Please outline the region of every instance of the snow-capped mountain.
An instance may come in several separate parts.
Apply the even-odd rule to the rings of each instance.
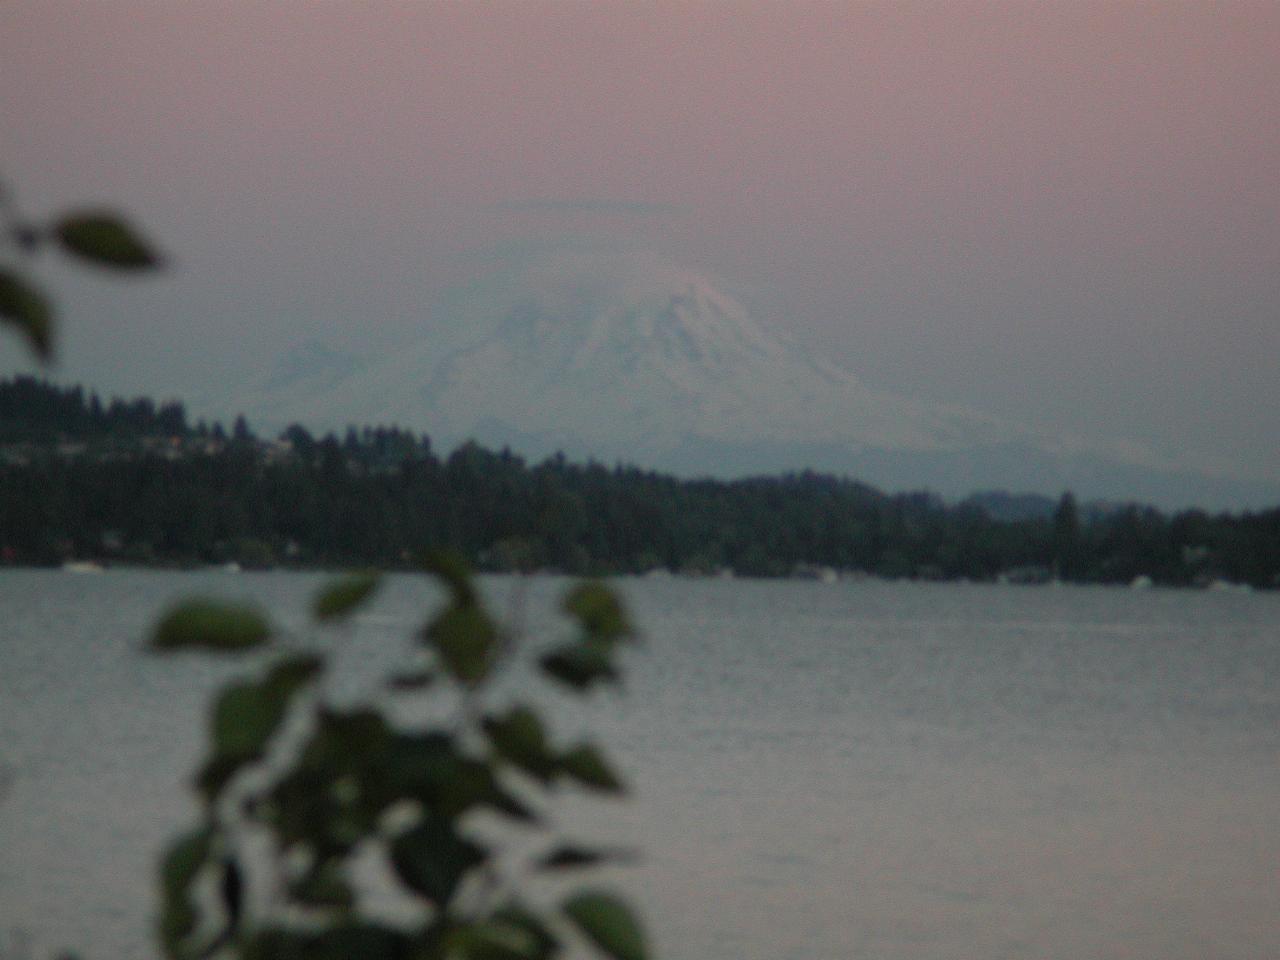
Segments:
[[[770,337],[741,306],[702,275],[656,258],[577,255],[535,264],[464,305],[449,325],[437,324],[418,344],[359,371],[311,343],[285,359],[263,389],[257,414],[316,423],[396,422],[454,441],[508,430],[512,438],[542,437],[545,446],[597,450],[601,456],[659,455],[697,439],[724,444],[832,444],[914,450],[948,449],[1016,439],[1017,435],[989,419],[957,410],[943,410],[866,387],[854,374]]]
[[[806,468],[844,472],[889,488],[930,488],[955,497],[990,486],[1053,492],[1070,487],[1085,495],[1136,498],[1166,503],[1251,498],[1236,484],[1183,471],[1132,445],[1100,448],[1051,440],[967,410],[939,407],[866,386],[854,373],[773,337],[738,303],[704,275],[652,256],[566,251],[486,279],[460,295],[428,325],[421,340],[382,360],[362,365],[342,362],[314,345],[295,355],[261,387],[230,402],[249,409],[251,421],[277,427],[294,420],[322,430],[353,423],[392,423],[428,433],[445,448],[469,438],[539,457],[557,451],[690,473],[734,475]]]

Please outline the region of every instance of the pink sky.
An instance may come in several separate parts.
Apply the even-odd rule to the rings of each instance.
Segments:
[[[473,266],[475,252],[500,239],[587,229],[661,250],[728,279],[773,327],[836,355],[872,382],[1058,429],[1204,447],[1280,478],[1268,412],[1280,403],[1280,4],[1208,3],[304,3],[74,3],[11,0],[0,11],[0,169],[34,210],[75,198],[110,199],[135,212],[178,255],[181,271],[154,289],[116,294],[69,279],[67,373],[120,389],[179,388],[209,366],[231,376],[303,333],[351,343],[373,318],[372,346],[385,347],[410,334],[424,302]],[[525,207],[526,201],[610,201],[656,208]],[[111,338],[97,333],[89,308],[117,311]],[[192,337],[210,341],[199,365],[179,354]],[[228,338],[251,349],[218,352]]]

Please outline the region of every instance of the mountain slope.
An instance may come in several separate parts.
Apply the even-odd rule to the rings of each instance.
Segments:
[[[260,406],[273,415],[316,421],[392,420],[460,440],[488,424],[503,423],[518,433],[579,446],[584,442],[625,449],[668,450],[690,437],[745,443],[833,443],[926,450],[1013,439],[1019,434],[977,415],[939,409],[866,387],[852,373],[770,338],[742,307],[699,274],[654,260],[580,258],[553,271],[543,264],[504,281],[504,296],[488,296],[483,313],[475,307],[451,329],[437,327],[414,346],[335,383],[330,362],[322,382],[299,385],[295,374],[286,390],[266,388]]]
[[[315,377],[300,375],[298,367],[248,396],[254,421],[276,426],[294,420],[327,429],[350,423],[394,423],[427,432],[446,447],[470,437],[538,457],[559,450],[579,456],[626,460],[685,473],[736,475],[809,467],[848,473],[889,488],[928,487],[954,497],[991,486],[1052,492],[1071,486],[1083,495],[1148,499],[1167,504],[1202,496],[1213,504],[1268,500],[1275,491],[1180,469],[1131,444],[1101,448],[1049,439],[972,412],[933,405],[868,387],[849,371],[772,337],[740,305],[704,276],[656,257],[564,252],[528,263],[477,284],[425,330],[422,340],[381,361],[346,367],[319,351]]]

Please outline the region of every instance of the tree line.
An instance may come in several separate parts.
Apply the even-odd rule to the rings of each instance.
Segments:
[[[427,438],[392,427],[368,427],[316,436],[296,423],[274,439],[258,438],[241,417],[227,431],[219,424],[190,424],[181,404],[140,400],[103,402],[89,393],[24,377],[0,383],[0,561],[21,564],[57,564],[70,558],[171,565],[399,566],[412,564],[425,546],[449,546],[482,570],[554,570],[577,574],[673,572],[775,577],[835,570],[895,578],[1101,582],[1126,583],[1144,577],[1161,584],[1188,585],[1228,581],[1264,588],[1280,586],[1280,509],[1234,514],[1189,510],[1170,515],[1143,505],[1079,505],[1069,492],[1048,509],[1001,520],[982,497],[951,506],[928,492],[887,494],[854,480],[809,472],[737,480],[681,479],[632,466],[570,462],[561,454],[537,463],[470,443],[442,456]]]

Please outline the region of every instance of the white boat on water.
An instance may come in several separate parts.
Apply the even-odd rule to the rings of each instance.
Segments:
[[[92,561],[82,561],[68,560],[63,563],[61,568],[64,572],[84,574],[87,573],[102,573],[105,569],[99,564]]]

